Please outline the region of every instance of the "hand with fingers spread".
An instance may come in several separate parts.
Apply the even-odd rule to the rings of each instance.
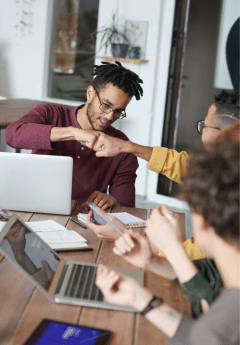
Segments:
[[[139,311],[143,310],[152,298],[153,297],[152,293],[142,286],[134,279],[130,277],[121,274],[115,271],[110,269],[103,265],[99,265],[97,271],[96,280],[96,284],[102,292],[108,302],[129,307],[134,308]]]
[[[112,251],[117,255],[122,256],[125,260],[134,265],[140,268],[145,268],[149,263],[153,256],[148,240],[145,236],[140,235],[138,232],[133,230],[134,229],[129,229],[129,231],[124,233],[124,235],[118,238],[115,242],[115,246]]]
[[[103,193],[99,191],[96,191],[92,193],[88,199],[82,206],[88,208],[88,204],[87,203],[91,202],[95,203],[98,207],[104,210],[105,210],[115,205],[117,206],[118,204],[114,198],[110,195]]]
[[[169,210],[167,206],[163,205],[155,208],[152,212],[149,219],[147,221],[146,233],[150,241],[156,245],[158,249],[162,251],[167,255],[168,250],[172,250],[176,244],[182,244],[182,237],[178,218],[173,215],[173,213]]]
[[[92,216],[93,214],[91,210],[87,217],[87,221],[86,223],[87,227],[88,227],[95,232],[95,233],[100,239],[113,242],[114,241],[121,236],[108,222],[106,225],[99,225],[93,222],[92,220]],[[101,209],[98,209],[100,213],[102,213],[105,217],[109,219],[109,221],[119,228],[122,232],[126,232],[127,230],[123,222],[113,216],[112,216]]]

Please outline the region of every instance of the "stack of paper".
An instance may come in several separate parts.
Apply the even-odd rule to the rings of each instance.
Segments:
[[[56,250],[73,249],[85,247],[88,247],[86,239],[75,231],[71,230],[67,230],[64,226],[52,220],[45,221],[25,222],[34,232],[35,232],[51,247]]]
[[[146,226],[146,222],[140,218],[137,217],[130,214],[126,212],[120,212],[118,213],[111,213],[111,215],[122,221],[128,229],[129,228],[144,227]],[[87,215],[87,214],[78,213],[78,218],[81,222],[86,223]]]

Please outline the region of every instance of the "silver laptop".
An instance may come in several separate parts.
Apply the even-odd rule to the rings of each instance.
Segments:
[[[73,159],[70,157],[43,155],[12,153],[0,152],[0,208],[18,211],[36,212],[43,213],[61,214],[66,215],[71,212],[72,174],[73,166]]]
[[[53,250],[17,216],[13,215],[6,224],[0,234],[0,252],[16,267],[23,272],[25,276],[31,280],[49,299],[55,302],[69,304],[93,307],[131,311],[136,311],[132,309],[108,303],[104,298],[101,292],[95,284],[95,279],[97,264],[93,264],[76,261],[66,261],[62,258]],[[118,267],[113,268],[136,279],[143,285],[143,271]],[[22,248],[21,252],[24,260],[20,257],[18,248]],[[17,251],[18,255],[14,256]]]

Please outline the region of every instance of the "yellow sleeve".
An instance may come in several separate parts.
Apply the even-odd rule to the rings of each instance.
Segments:
[[[180,152],[180,153],[174,150],[162,147],[158,147],[154,146],[153,149],[152,155],[147,166],[148,169],[153,171],[164,175],[175,182],[181,183],[181,176],[185,169],[186,163],[189,156],[185,151]]]
[[[183,245],[188,256],[191,261],[205,258],[205,257],[198,248],[194,242],[190,239],[189,239],[184,242],[183,241]],[[160,256],[165,257],[165,254],[163,252],[159,251],[158,254]]]

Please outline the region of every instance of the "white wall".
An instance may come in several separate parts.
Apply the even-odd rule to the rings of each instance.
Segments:
[[[239,0],[223,0],[222,7],[220,23],[218,45],[216,62],[215,77],[214,84],[215,88],[224,89],[233,89],[227,65],[226,56],[226,44],[228,35],[230,30],[232,26],[240,15],[240,5]]]
[[[150,0],[146,1],[130,0],[100,0],[99,27],[110,19],[119,2],[119,17],[124,19],[137,20],[144,20],[149,22],[148,30],[146,59],[149,63],[143,64],[123,63],[123,65],[137,73],[143,80],[144,97],[139,101],[133,100],[127,109],[127,117],[118,126],[132,141],[144,145],[159,145],[161,141],[163,119],[167,78],[174,4],[175,0]],[[29,20],[32,25],[32,31],[19,36],[16,35],[16,27],[18,23],[17,12],[25,4],[23,0],[2,1],[0,15],[0,71],[1,75],[0,84],[0,96],[5,96],[9,98],[24,98],[40,100],[49,100],[46,96],[51,30],[53,0],[38,0],[32,1],[33,16]],[[140,164],[136,186],[136,194],[147,195],[147,170],[145,161],[139,160]],[[156,193],[157,181],[155,177],[154,183],[150,182],[152,192]],[[63,100],[58,103],[68,103]],[[76,102],[69,102],[69,104],[76,104]]]
[[[24,1],[8,0],[1,4],[0,21],[0,57],[3,62],[0,67],[0,72],[2,77],[0,83],[0,95],[13,98],[23,98],[40,99],[42,96],[43,90],[45,62],[46,44],[47,18],[48,12],[48,0],[40,0],[32,1],[32,9],[33,13],[32,17],[24,18],[21,15],[21,11],[24,10]],[[28,24],[25,29],[21,32],[21,24],[18,23],[23,19]],[[32,28],[29,27],[32,23]]]
[[[143,145],[150,146],[155,145],[159,146],[161,141],[167,79],[171,38],[172,34],[172,29],[173,13],[175,0],[152,0],[144,1],[134,0],[122,1],[112,0],[109,7],[109,0],[100,0],[98,28],[106,25],[111,19],[112,14],[119,3],[119,20],[123,22],[127,19],[137,21],[148,21],[148,29],[146,53],[145,59],[149,61],[147,63],[137,64],[130,62],[126,62],[122,63],[124,67],[128,68],[138,74],[143,81],[143,86],[144,94],[140,101],[132,100],[127,109],[127,117],[123,120],[121,120],[119,128],[128,136],[131,141]],[[139,167],[137,174],[136,190],[138,195],[146,196],[148,193],[148,172],[145,161],[139,159]],[[156,193],[157,183],[155,178],[150,192]],[[99,56],[104,56],[104,51],[98,53]],[[96,64],[102,60],[96,59]]]

